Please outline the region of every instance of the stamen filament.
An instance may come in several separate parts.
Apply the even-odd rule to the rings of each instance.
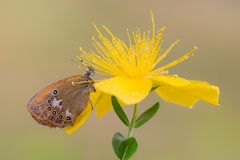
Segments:
[[[194,53],[197,49],[197,47],[194,47],[192,50],[179,58],[173,61],[172,62],[165,65],[159,68],[152,71],[152,73],[154,73],[167,69],[180,63],[186,60],[190,57],[193,56]]]

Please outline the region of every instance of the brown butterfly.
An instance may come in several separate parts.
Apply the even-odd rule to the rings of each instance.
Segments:
[[[90,92],[96,91],[93,85],[94,81],[90,78],[94,74],[94,70],[90,67],[89,67],[87,72],[83,75],[78,75],[67,78],[54,83],[48,86],[39,92],[34,96],[30,100],[27,105],[28,110],[31,114],[34,119],[39,123],[51,127],[57,127],[62,128],[70,126],[74,123],[74,121],[82,112],[88,104],[90,100],[89,101]]]

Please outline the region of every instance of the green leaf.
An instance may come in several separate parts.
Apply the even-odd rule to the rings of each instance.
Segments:
[[[115,133],[112,139],[112,145],[115,153],[119,159],[124,160],[129,160],[132,156],[137,150],[138,146],[136,139],[134,137],[126,138],[120,133],[118,132],[116,133]]]
[[[120,144],[126,139],[121,133],[117,132],[118,133],[115,133],[112,139],[112,144],[114,151],[117,156],[117,157],[121,159],[122,157],[122,153],[119,148],[120,148]]]
[[[158,110],[160,106],[159,102],[156,103],[142,114],[138,117],[135,123],[134,127],[137,128],[138,128],[144,124],[148,121],[155,115]]]
[[[112,103],[114,110],[122,122],[127,126],[129,126],[129,122],[128,118],[125,113],[118,101],[116,97],[114,96],[111,97]]]
[[[119,150],[121,154],[120,155],[120,159],[123,160],[129,160],[137,150],[138,146],[138,144],[135,138],[133,137],[131,137],[121,142],[120,147],[119,145]]]

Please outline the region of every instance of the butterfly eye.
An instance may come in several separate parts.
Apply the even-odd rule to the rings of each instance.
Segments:
[[[63,115],[59,115],[59,119],[62,119],[63,117]]]
[[[52,114],[55,115],[56,115],[56,111],[53,111]]]
[[[52,102],[50,98],[48,101],[48,103],[51,103]]]
[[[51,111],[51,107],[48,107],[48,111]]]
[[[56,88],[54,91],[53,89],[53,93],[55,96],[58,92],[58,90]]]
[[[69,121],[71,120],[71,117],[67,116],[69,117],[65,118]]]

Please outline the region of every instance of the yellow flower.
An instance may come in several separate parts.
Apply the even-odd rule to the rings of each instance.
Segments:
[[[159,87],[155,90],[158,95],[166,101],[188,107],[192,107],[197,101],[201,100],[214,105],[218,105],[219,89],[218,87],[202,81],[197,81],[184,79],[177,76],[171,75],[168,74],[168,69],[188,59],[198,49],[195,47],[191,50],[179,58],[165,65],[158,67],[158,66],[180,40],[178,40],[173,43],[165,50],[162,49],[162,39],[165,27],[155,31],[154,17],[152,16],[153,27],[151,32],[141,32],[140,29],[130,34],[127,30],[128,40],[128,44],[115,35],[111,33],[109,29],[103,26],[104,30],[108,33],[109,38],[101,33],[97,27],[95,26],[98,35],[97,39],[93,38],[93,44],[95,51],[86,52],[81,48],[81,54],[77,57],[87,66],[91,66],[100,74],[104,74],[110,76],[109,78],[101,80],[94,84],[98,92],[91,95],[92,102],[95,106],[97,116],[101,116],[111,109],[110,95],[114,95],[121,101],[127,105],[139,103],[141,101],[148,95],[153,86],[157,86]],[[67,129],[68,134],[76,130],[85,120],[91,111],[90,108],[87,116],[84,115],[77,120],[72,128]]]

